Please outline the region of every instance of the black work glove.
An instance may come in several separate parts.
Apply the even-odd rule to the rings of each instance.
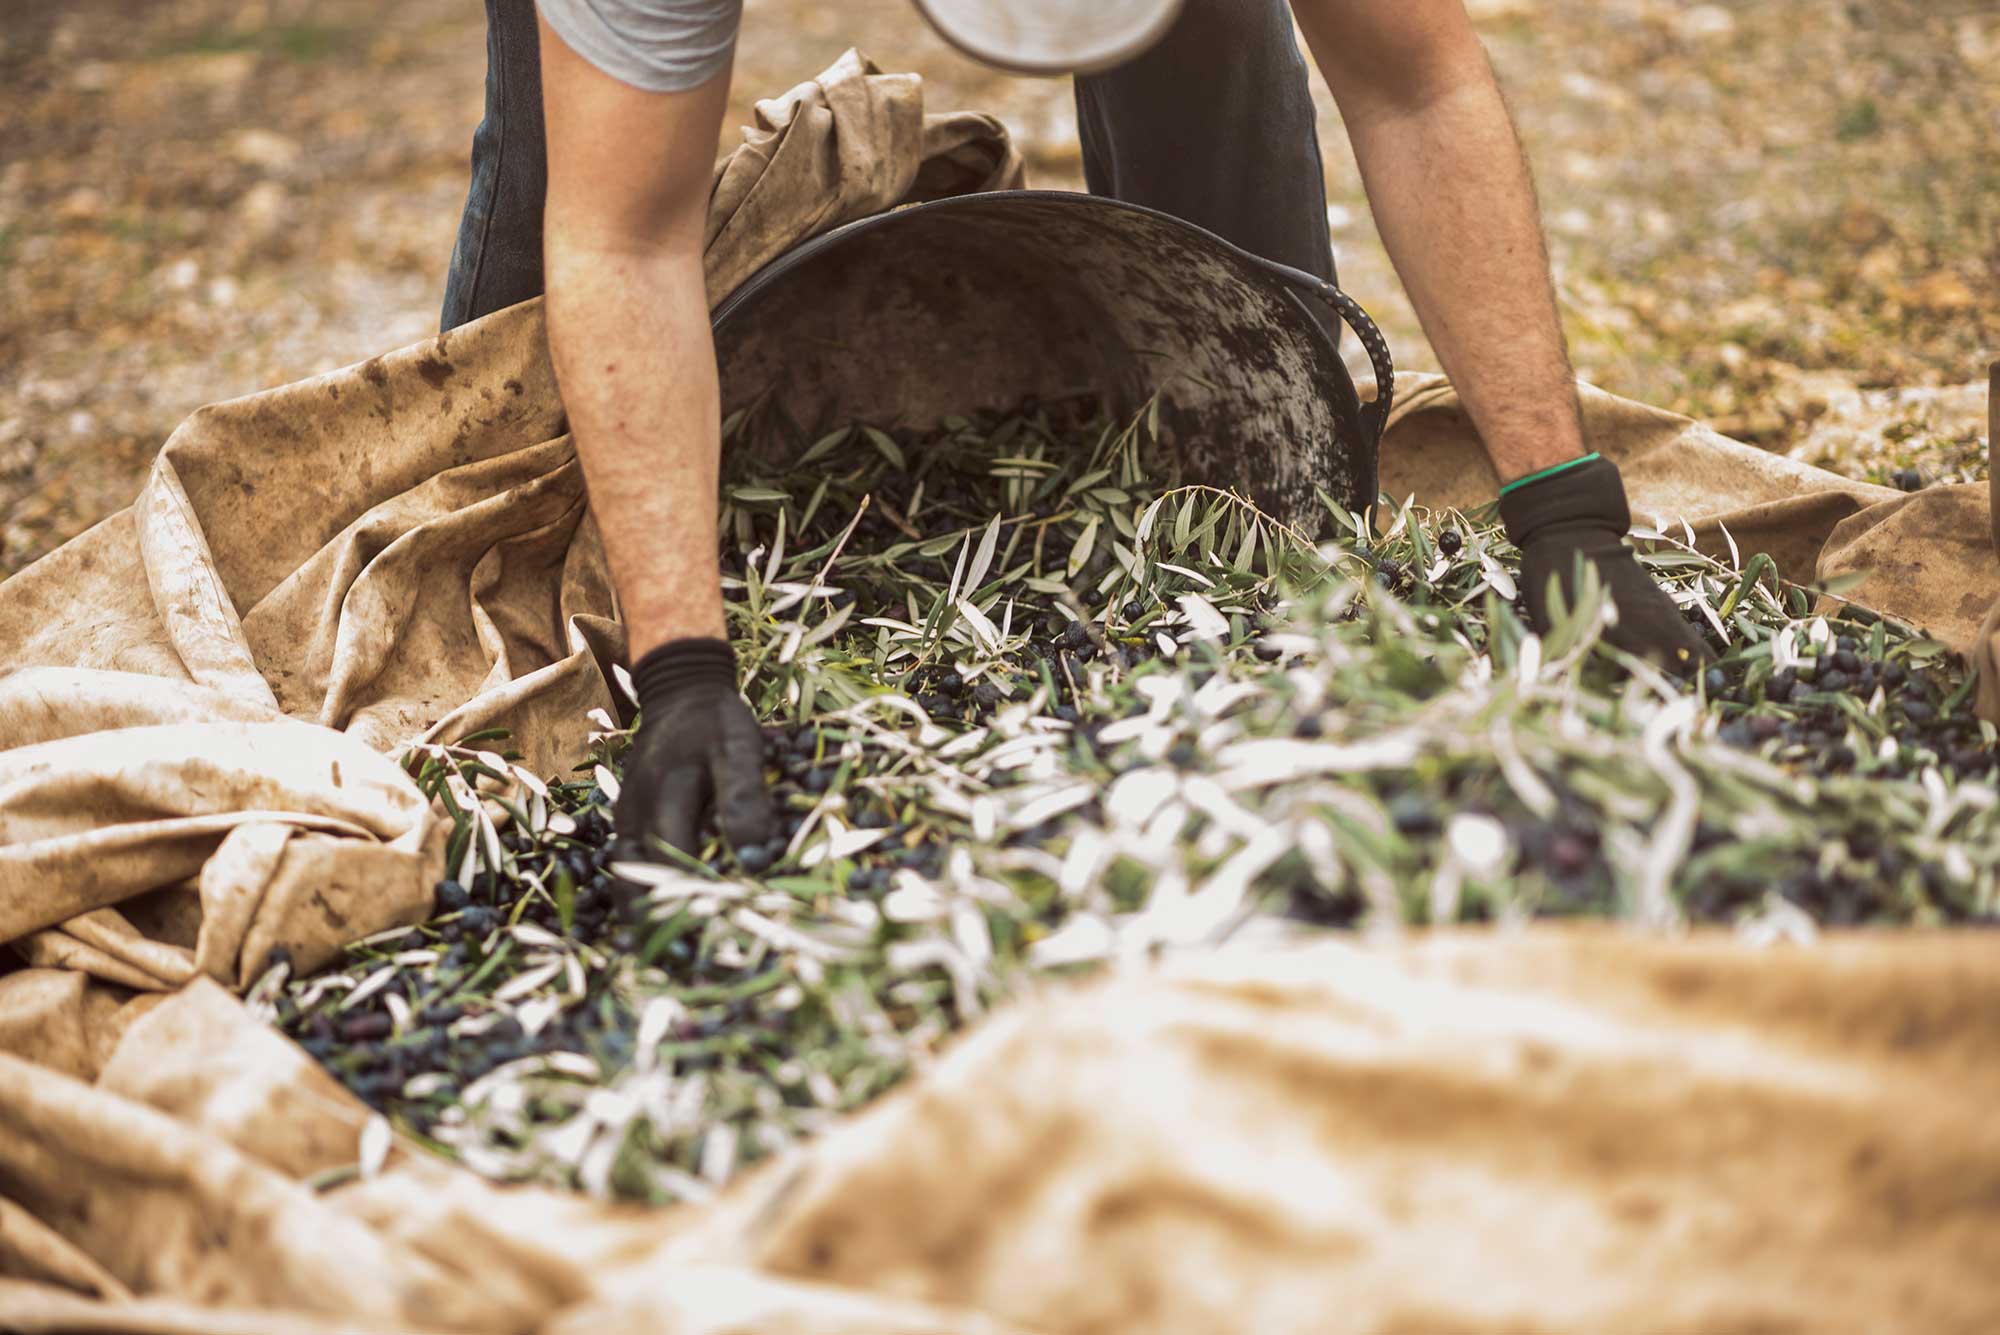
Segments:
[[[640,725],[626,764],[613,818],[621,857],[658,859],[657,840],[690,853],[697,851],[703,817],[713,808],[720,831],[738,848],[769,841],[773,819],[762,773],[763,739],[757,720],[738,694],[731,646],[718,639],[689,639],[668,643],[646,654],[631,671],[641,709]]]
[[[1604,636],[1611,645],[1678,671],[1694,670],[1710,657],[1707,647],[1672,600],[1647,573],[1623,540],[1632,522],[1619,471],[1612,462],[1595,454],[1503,489],[1498,508],[1509,537],[1522,552],[1522,595],[1531,624],[1539,634],[1549,631],[1550,581],[1556,579],[1566,602],[1574,606],[1579,556],[1592,562],[1617,610],[1617,622]]]

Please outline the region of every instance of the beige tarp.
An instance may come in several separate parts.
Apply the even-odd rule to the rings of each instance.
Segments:
[[[0,1325],[32,1330],[1444,1330],[1991,1329],[1996,1311],[1995,952],[1980,938],[1869,938],[1767,957],[1720,939],[1680,945],[1542,934],[1372,954],[1349,946],[1180,963],[1076,1001],[1056,995],[1000,1018],[911,1090],[702,1211],[633,1213],[554,1193],[500,1190],[415,1154],[396,1154],[381,1175],[321,1192],[309,1179],[355,1161],[362,1109],[289,1043],[256,1025],[234,997],[278,947],[309,968],[348,941],[426,912],[439,826],[393,758],[405,741],[503,723],[544,771],[571,763],[620,647],[614,606],[542,343],[539,305],[531,303],[363,365],[198,412],[168,442],[139,501],[0,587],[0,936],[33,966],[0,976]],[[1962,490],[1909,499],[1782,461],[1652,409],[1591,393],[1591,438],[1625,465],[1640,511],[1678,511],[1805,576],[1874,549],[1926,562],[1864,587],[1866,600],[1970,641],[1995,588],[1987,516]],[[853,56],[773,103],[718,172],[707,254],[713,299],[803,237],[910,198],[1015,184],[1019,161],[989,117],[925,115],[916,79],[876,74]],[[1440,504],[1483,502],[1492,488],[1448,388],[1414,383],[1384,449],[1386,487]]]
[[[1764,950],[1714,935],[1672,944],[1603,928],[1368,947],[1344,943],[1225,950],[1017,1004],[986,1023],[923,1078],[805,1149],[753,1173],[713,1205],[650,1213],[486,1182],[411,1154],[374,1177],[315,1192],[303,1176],[354,1161],[362,1108],[210,981],[193,983],[136,1022],[94,1085],[0,1056],[0,1276],[0,1324],[23,1330],[217,1331],[874,1332],[1529,1332],[1989,1332],[2000,1319],[2000,1122],[2000,977],[1991,943],[1976,934],[1858,937]]]
[[[1621,466],[1636,519],[1675,533],[1682,519],[1693,528],[1699,547],[1726,560],[1732,539],[1741,557],[1768,551],[1788,581],[1818,583],[1846,574],[1866,574],[1845,598],[1923,629],[1962,652],[1971,653],[1982,643],[1981,627],[2000,596],[2000,545],[1988,483],[1940,486],[1914,494],[1856,481],[1725,437],[1687,418],[1582,386],[1588,441]],[[1499,485],[1453,389],[1438,376],[1406,377],[1382,448],[1381,489],[1396,499],[1413,494],[1425,504],[1469,508],[1491,501]],[[1986,716],[2000,723],[2000,694]]]
[[[608,663],[623,651],[608,577],[547,358],[538,300],[362,365],[196,412],[166,443],[137,502],[0,586],[0,942],[19,942],[35,964],[79,969],[130,988],[176,988],[198,973],[241,987],[281,945],[302,970],[325,960],[345,942],[425,914],[441,853],[427,805],[391,758],[413,739],[506,725],[533,768],[556,773],[581,756],[591,708],[612,706]],[[798,240],[913,198],[1019,185],[1020,163],[999,123],[981,114],[926,115],[915,76],[878,74],[851,53],[815,81],[758,107],[758,123],[716,171],[706,259],[713,301]]]

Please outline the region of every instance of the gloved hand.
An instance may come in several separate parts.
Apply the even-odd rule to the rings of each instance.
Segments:
[[[713,807],[721,832],[737,848],[769,841],[773,819],[763,777],[763,737],[757,721],[738,693],[731,646],[717,638],[674,641],[648,652],[631,672],[641,706],[640,726],[626,764],[613,820],[621,857],[657,859],[656,839],[689,853],[697,850],[702,817]]]
[[[1522,594],[1531,624],[1540,634],[1549,631],[1549,581],[1556,579],[1565,599],[1574,604],[1578,555],[1592,561],[1618,611],[1617,622],[1604,637],[1616,647],[1679,671],[1691,671],[1712,657],[1706,645],[1667,594],[1650,577],[1623,540],[1632,522],[1620,475],[1614,463],[1594,454],[1503,487],[1498,506],[1508,535],[1523,554]]]

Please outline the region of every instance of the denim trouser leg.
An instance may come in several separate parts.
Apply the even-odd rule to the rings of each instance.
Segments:
[[[485,112],[473,140],[471,184],[449,268],[440,326],[446,330],[540,294],[543,289],[543,208],[547,182],[535,0],[486,0],[488,51]]]
[[[1142,56],[1108,71],[1075,80],[1079,131],[1087,183],[1093,193],[1148,206],[1192,222],[1253,253],[1335,280],[1322,165],[1306,65],[1295,39],[1288,0],[1185,0],[1184,12],[1166,37]],[[1340,321],[1308,302],[1338,340]]]
[[[1146,205],[1188,220],[1256,253],[1330,279],[1334,274],[1313,102],[1286,0],[1187,0],[1180,20],[1156,47],[1122,67],[1076,80],[1078,119],[1087,183],[1092,192]],[[474,137],[471,185],[448,276],[442,324],[447,329],[542,292],[542,211],[547,178],[534,0],[487,0],[488,64],[485,117]],[[1338,335],[1338,321],[1326,314],[1322,320]]]

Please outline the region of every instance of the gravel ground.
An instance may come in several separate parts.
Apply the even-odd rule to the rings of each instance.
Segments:
[[[1474,0],[1536,166],[1578,368],[1604,386],[1708,417],[1743,437],[1875,477],[1913,465],[1925,480],[1983,476],[1979,396],[1963,389],[2000,350],[2000,80],[2000,17],[1985,0],[1887,0],[1839,8],[1796,0],[1689,6],[1652,0]],[[0,482],[0,576],[14,571],[129,500],[158,444],[192,408],[359,360],[433,329],[484,73],[479,9],[442,0],[170,0],[25,0],[0,35]],[[1009,79],[949,52],[900,0],[748,0],[735,111],[811,75],[848,44],[931,79],[933,105],[991,109],[1016,128],[1039,185],[1078,185],[1076,134],[1066,82]],[[1387,328],[1405,366],[1432,362],[1375,236],[1337,117],[1320,88],[1331,207],[1345,282]]]

